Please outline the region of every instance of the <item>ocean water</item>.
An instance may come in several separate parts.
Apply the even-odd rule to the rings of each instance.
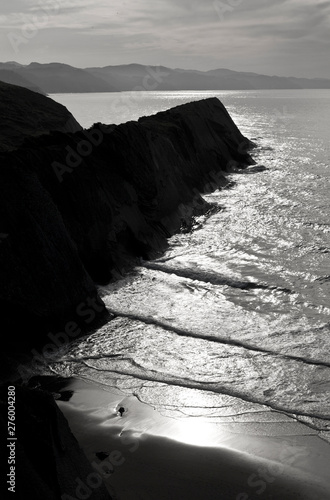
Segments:
[[[205,196],[207,200],[218,205],[218,211],[208,218],[199,218],[194,232],[172,236],[166,253],[153,261],[144,261],[117,282],[99,289],[108,309],[118,314],[115,319],[95,333],[70,345],[51,366],[52,371],[64,376],[75,376],[113,388],[150,405],[161,413],[178,419],[192,416],[218,422],[224,421],[243,422],[257,421],[264,413],[303,422],[325,439],[330,440],[330,148],[330,90],[276,90],[272,91],[169,92],[51,95],[65,105],[85,128],[96,122],[120,123],[188,102],[214,96],[221,100],[242,132],[258,145],[252,155],[257,164],[230,176],[230,187]]]

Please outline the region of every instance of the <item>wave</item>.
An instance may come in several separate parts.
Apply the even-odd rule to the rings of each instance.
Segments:
[[[108,311],[116,317],[120,317],[160,327],[164,330],[184,337],[198,339],[225,345],[241,348],[250,351],[277,356],[281,358],[297,361],[308,365],[319,366],[330,368],[330,361],[329,363],[315,359],[307,358],[302,356],[286,354],[273,350],[264,348],[246,342],[205,334],[200,334],[173,326],[158,320],[152,317],[119,311],[113,308],[107,307]],[[117,355],[111,355],[111,357],[115,357]]]
[[[227,286],[244,290],[252,290],[257,289],[274,291],[275,290],[289,294],[293,294],[294,292],[288,288],[284,288],[251,281],[236,280],[219,274],[200,269],[196,270],[189,268],[178,268],[170,266],[168,267],[161,262],[144,262],[143,267],[150,269],[159,271],[168,274],[174,274],[177,276],[205,283],[209,283],[213,285]]]
[[[256,405],[256,411],[263,411],[268,410],[284,414],[287,416],[303,423],[309,427],[320,432],[326,432],[330,431],[330,413],[323,413],[319,411],[309,411],[275,401],[271,399],[265,398],[238,390],[230,389],[223,384],[216,382],[208,382],[193,378],[179,377],[150,369],[147,370],[133,359],[125,356],[122,361],[126,361],[131,365],[132,369],[128,368],[109,367],[105,368],[85,359],[71,359],[70,362],[74,364],[81,364],[85,366],[85,370],[79,370],[80,377],[87,380],[107,385],[111,381],[111,386],[113,386],[115,378],[122,377],[126,380],[125,387],[130,386],[127,382],[129,378],[134,380],[135,389],[132,394],[137,397],[138,393],[138,386],[137,381],[156,383],[172,387],[202,391],[232,398],[231,404],[234,406],[234,400],[249,404]],[[145,401],[139,396],[140,400]],[[144,387],[143,383],[140,387]],[[108,373],[110,376],[108,380]]]

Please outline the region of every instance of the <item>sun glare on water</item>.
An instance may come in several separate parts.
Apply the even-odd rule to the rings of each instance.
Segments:
[[[190,417],[190,418],[177,421],[173,430],[172,438],[184,443],[199,446],[206,446],[225,445],[226,436],[228,439],[228,434],[221,430],[220,426],[217,426],[213,424],[202,421],[200,419],[196,420]]]

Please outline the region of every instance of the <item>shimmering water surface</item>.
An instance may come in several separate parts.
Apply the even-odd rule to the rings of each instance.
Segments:
[[[89,126],[95,122],[120,123],[191,101],[217,95],[243,133],[258,145],[252,154],[257,164],[230,176],[232,187],[204,196],[210,202],[218,204],[219,211],[200,223],[195,232],[172,236],[168,251],[153,262],[144,262],[121,280],[100,290],[106,305],[119,316],[93,335],[72,345],[51,368],[62,375],[74,375],[120,389],[126,395],[132,395],[158,409],[161,413],[177,417],[190,415],[213,419],[231,418],[236,421],[256,418],[260,412],[279,412],[306,423],[328,440],[330,432],[330,236],[330,90],[275,91],[167,92],[55,95],[51,97],[66,105],[82,125]]]

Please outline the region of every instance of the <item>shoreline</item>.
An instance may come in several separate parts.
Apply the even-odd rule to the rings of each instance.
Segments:
[[[330,499],[330,487],[327,467],[330,461],[329,445],[324,443],[313,430],[278,411],[251,412],[251,421],[245,422],[219,415],[220,421],[212,423],[200,417],[187,416],[181,419],[165,417],[156,410],[136,399],[133,387],[131,396],[126,396],[99,383],[102,373],[98,371],[94,384],[76,379],[67,384],[67,399],[58,400],[58,406],[66,416],[73,431],[90,461],[103,475],[113,498],[125,500],[144,499],[222,499],[247,500],[251,498],[318,499]],[[166,229],[164,239],[183,213],[188,217],[184,205],[180,203],[173,222],[170,215],[166,215]],[[95,310],[86,309],[86,305],[96,304],[94,296],[87,302],[83,301],[75,310],[88,318],[95,316]],[[96,261],[90,264],[97,276],[102,269],[102,260],[98,254]],[[66,324],[65,333],[57,333],[56,338],[72,333],[72,322]],[[194,218],[188,219],[187,232],[194,228]],[[258,379],[253,388],[252,395],[261,390]],[[198,297],[197,288],[188,286],[189,294],[193,292]],[[143,238],[137,248],[144,255]],[[282,373],[289,379],[293,373],[283,369]],[[267,391],[275,382],[271,377],[267,385]],[[99,353],[103,353],[105,345],[99,342]],[[303,392],[301,401],[309,400],[307,393]],[[142,343],[138,345],[143,353],[146,344]],[[240,381],[244,381],[245,373],[242,368]],[[131,218],[132,227],[136,227],[136,219]],[[159,348],[158,339],[155,345],[155,354]],[[168,353],[174,345],[169,343]],[[267,375],[272,364],[267,365]],[[163,248],[157,242],[156,249]],[[226,176],[222,173],[219,182]],[[209,179],[212,188],[212,174]],[[300,406],[295,406],[296,413]],[[171,381],[167,386],[171,389]]]
[[[57,401],[58,406],[68,421],[72,431],[94,469],[101,474],[110,493],[115,499],[122,500],[146,499],[150,500],[177,499],[220,499],[247,500],[256,498],[265,499],[277,499],[330,500],[330,482],[327,465],[330,459],[330,450],[328,444],[318,437],[312,430],[284,415],[273,413],[271,418],[265,418],[251,425],[235,422],[210,423],[201,418],[189,417],[178,419],[165,416],[133,396],[127,396],[109,387],[73,378],[64,390],[74,391],[69,401]],[[121,417],[118,411],[121,406],[125,410]]]

